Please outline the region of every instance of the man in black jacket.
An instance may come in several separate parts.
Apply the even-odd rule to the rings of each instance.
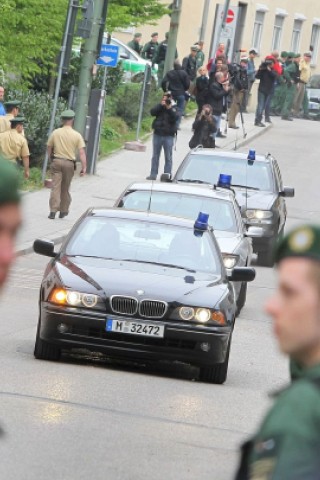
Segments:
[[[174,139],[177,129],[176,124],[178,116],[176,107],[170,92],[166,92],[163,96],[161,103],[153,107],[150,112],[152,116],[156,117],[152,125],[154,131],[153,138],[153,153],[151,161],[151,170],[150,174],[147,178],[147,180],[156,180],[158,174],[160,154],[163,147],[165,159],[164,173],[168,173],[171,174],[172,168],[172,154]]]
[[[269,58],[261,64],[257,73],[256,74],[256,78],[260,80],[258,91],[258,103],[256,111],[255,122],[255,126],[265,127],[265,123],[262,123],[262,116],[266,106],[268,99],[272,92],[274,87],[274,83],[276,78],[276,73],[273,69],[274,63],[274,59]]]
[[[212,108],[213,112],[213,116],[216,122],[216,127],[217,131],[219,130],[221,121],[221,116],[224,111],[226,111],[227,105],[227,98],[230,89],[229,82],[223,72],[215,72],[214,77],[210,76],[209,85],[207,97],[207,102]],[[215,139],[216,134],[215,132],[214,137]]]
[[[195,45],[191,47],[189,56],[188,56],[183,59],[182,66],[183,69],[187,74],[190,80],[191,85],[189,90],[191,95],[192,95],[194,90],[197,73],[197,59],[198,47]]]
[[[190,80],[186,72],[183,70],[179,60],[175,60],[173,70],[167,72],[162,82],[162,88],[164,92],[170,91],[174,100],[177,104],[178,119],[177,122],[177,128],[179,128],[182,116],[184,112],[185,102],[185,92],[189,89],[190,85]]]

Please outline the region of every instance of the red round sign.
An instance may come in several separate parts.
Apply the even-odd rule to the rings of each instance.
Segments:
[[[226,23],[232,23],[234,19],[234,17],[235,15],[233,10],[229,9],[227,14]]]

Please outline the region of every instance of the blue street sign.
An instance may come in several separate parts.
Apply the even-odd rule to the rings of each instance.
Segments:
[[[99,57],[97,61],[97,65],[103,66],[106,67],[116,67],[118,62],[119,52],[119,48],[120,47],[109,44],[102,44],[101,49]]]

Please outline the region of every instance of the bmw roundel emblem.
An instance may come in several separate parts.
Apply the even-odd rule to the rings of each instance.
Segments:
[[[140,289],[138,291],[137,289],[137,294],[140,296],[144,294],[145,293],[144,290]]]

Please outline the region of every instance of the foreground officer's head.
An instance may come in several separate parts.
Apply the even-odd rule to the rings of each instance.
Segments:
[[[21,222],[20,201],[20,196],[18,190],[19,183],[18,176],[18,172],[15,166],[8,161],[0,158],[0,288],[2,287],[7,277],[11,264],[15,257],[15,238]]]
[[[75,113],[73,110],[69,109],[62,112],[60,116],[63,125],[64,124],[73,124],[74,119],[75,115]]]
[[[290,233],[278,244],[275,254],[275,260],[278,265],[279,283],[275,295],[266,303],[266,310],[273,318],[274,331],[278,339],[281,350],[305,366],[310,366],[320,362],[320,226],[305,225],[295,229]]]

